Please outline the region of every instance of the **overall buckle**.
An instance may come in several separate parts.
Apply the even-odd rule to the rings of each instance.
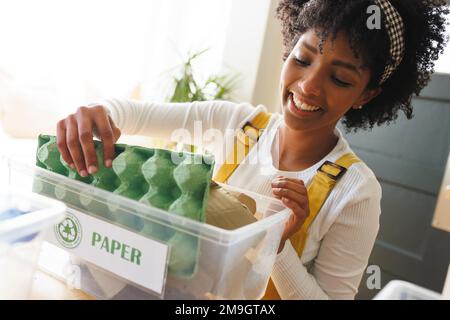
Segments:
[[[337,181],[344,175],[347,170],[347,168],[341,166],[329,161],[325,161],[319,168],[317,171],[323,173],[335,181]],[[323,168],[326,165],[328,165],[340,170],[338,174],[336,175],[334,175],[324,171]]]

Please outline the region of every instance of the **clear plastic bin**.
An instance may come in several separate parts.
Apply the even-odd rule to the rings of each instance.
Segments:
[[[71,255],[71,263],[80,275],[78,284],[81,290],[100,299],[260,299],[264,294],[275,260],[281,236],[290,212],[279,200],[236,188],[226,187],[234,191],[238,191],[251,197],[256,201],[258,221],[235,230],[227,230],[179,216],[94,187],[45,170],[9,159],[7,165],[11,184],[26,190],[36,190],[36,183],[42,191],[56,188],[59,195],[63,195],[71,215],[87,217],[92,223],[100,221],[108,226],[102,229],[117,235],[120,230],[131,237],[144,237],[168,247],[169,253],[176,249],[180,257],[180,247],[154,239],[135,230],[129,225],[130,221],[136,221],[172,232],[176,232],[184,239],[197,241],[196,264],[194,272],[186,277],[171,273],[166,264],[164,272],[163,286],[161,290],[153,290],[133,278],[135,265],[129,264],[129,267],[118,267],[124,262],[119,259],[115,260],[114,254],[107,255],[99,251],[99,256],[74,254],[78,249],[65,248]],[[107,217],[112,213],[104,208],[112,209],[115,215],[120,214],[120,221],[113,222]],[[89,197],[89,211],[78,201],[80,197]],[[88,233],[91,226],[83,224],[83,217],[80,227]],[[147,272],[148,276],[152,276],[150,268]],[[180,241],[177,246],[184,245]]]
[[[42,241],[46,231],[57,221],[61,219],[66,207],[63,203],[41,196],[29,192],[25,192],[3,187],[0,187],[0,299],[28,299],[41,247]]]
[[[443,298],[440,294],[430,290],[405,281],[397,280],[393,280],[388,283],[376,296],[373,300],[440,300]]]

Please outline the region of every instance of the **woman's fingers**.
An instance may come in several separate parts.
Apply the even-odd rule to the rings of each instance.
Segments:
[[[288,239],[301,229],[302,226],[308,217],[309,215],[309,205],[303,207],[298,203],[288,198],[282,197],[281,199],[285,206],[292,210],[293,214],[290,217],[288,221],[285,226],[282,237],[284,240]]]
[[[103,144],[104,164],[107,167],[111,167],[114,156],[114,145],[115,141],[112,127],[109,120],[109,117],[106,112],[98,112],[94,117],[95,126],[96,126],[98,134]]]
[[[281,200],[286,206],[292,210],[292,211],[297,212],[303,211],[303,207],[301,207],[299,203],[295,201],[285,197],[282,197]]]
[[[290,180],[274,180],[272,183],[272,188],[285,189],[289,189],[301,194],[306,195],[307,195],[307,190],[303,183],[303,181],[299,180],[294,181]]]
[[[274,195],[279,199],[286,198],[296,202],[303,207],[304,207],[308,200],[307,194],[299,193],[290,189],[282,188],[273,188],[272,190]]]
[[[280,199],[287,208],[291,209],[293,213],[288,220],[283,231],[282,240],[279,250],[283,247],[283,242],[299,231],[301,227],[309,215],[309,202],[307,190],[302,180],[288,178],[282,177],[278,177],[272,181],[272,189],[274,196]]]
[[[290,199],[282,197],[282,201],[286,206],[292,210],[294,214],[294,218],[299,222],[303,223],[305,219],[309,216],[309,205],[307,201],[305,206],[303,206],[296,202]]]
[[[83,153],[84,158],[85,162],[85,166],[89,174],[94,174],[97,170],[97,160],[94,142],[93,139],[93,126],[91,118],[90,119],[88,108],[84,107],[80,107],[77,112],[77,118],[79,139]]]
[[[119,139],[121,135],[121,131],[115,124],[110,116],[108,114],[108,119],[110,124],[113,131],[114,144]]]
[[[82,107],[78,108],[75,114],[70,115],[57,123],[57,145],[63,159],[68,165],[77,170],[80,175],[85,177],[89,174],[94,174],[98,169],[98,161],[94,142],[93,138],[95,133],[102,140],[105,166],[111,167],[114,156],[114,144],[119,138],[121,134],[120,130],[116,127],[108,113],[107,109],[102,106],[97,106],[93,107]]]
[[[58,149],[64,161],[73,169],[75,169],[75,164],[74,166],[73,160],[68,149],[66,139],[66,127],[65,120],[60,120],[57,124],[57,133],[56,140]]]
[[[88,174],[86,169],[85,162],[82,149],[80,145],[79,138],[78,127],[77,122],[74,115],[70,115],[66,120],[66,140],[68,148],[70,155],[74,162],[75,167],[78,172],[82,177],[86,177]]]

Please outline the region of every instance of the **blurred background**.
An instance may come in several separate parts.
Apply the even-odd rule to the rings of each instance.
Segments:
[[[2,86],[1,100],[3,106],[13,104],[25,124],[25,115],[34,120],[36,130],[15,125],[17,120],[2,106],[4,130],[15,136],[28,136],[42,130],[43,122],[51,123],[50,113],[55,120],[84,104],[106,97],[129,97],[162,101],[167,99],[180,66],[191,54],[207,50],[192,63],[198,83],[204,81],[213,74],[236,76],[233,100],[263,103],[273,110],[278,108],[278,75],[281,68],[281,37],[274,16],[275,1],[194,0],[190,1],[171,0],[91,1],[67,1],[45,0],[37,2],[24,0],[12,1],[0,0],[0,37],[2,48],[0,55],[0,82]],[[34,115],[45,115],[45,118],[35,118]]]
[[[177,83],[186,73],[186,62],[189,62],[190,80],[206,92],[205,97],[215,96],[220,85],[228,85],[226,98],[236,101],[248,101],[255,105],[264,104],[271,111],[278,111],[280,107],[278,92],[279,76],[282,65],[282,42],[279,24],[275,19],[276,0],[127,0],[30,1],[24,0],[0,1],[0,142],[9,149],[23,148],[21,141],[34,140],[39,133],[55,133],[56,121],[75,111],[77,107],[107,97],[125,97],[148,100],[167,101],[174,97],[174,89]],[[377,128],[370,132],[347,136],[355,152],[373,169],[383,187],[381,230],[369,264],[377,266],[381,269],[381,287],[393,279],[403,279],[441,293],[450,259],[450,234],[433,222],[437,202],[444,183],[444,173],[450,149],[450,50],[448,49],[436,65],[436,75],[421,96],[414,99],[415,117],[409,121],[400,115],[394,126]],[[367,273],[361,283],[359,299],[372,298],[381,288],[368,288],[366,280],[371,274]],[[213,88],[203,85],[213,78]],[[197,53],[202,53],[189,61]]]

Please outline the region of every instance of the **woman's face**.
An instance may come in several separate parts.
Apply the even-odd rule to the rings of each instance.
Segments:
[[[372,73],[366,68],[362,68],[363,62],[360,58],[355,58],[345,33],[340,32],[334,41],[327,39],[323,45],[323,52],[320,54],[319,47],[320,39],[312,29],[302,35],[284,64],[281,75],[281,87],[283,111],[286,125],[294,130],[313,130],[327,127],[333,129],[341,117],[351,108],[356,108],[368,102],[379,93],[379,90],[365,90]]]

